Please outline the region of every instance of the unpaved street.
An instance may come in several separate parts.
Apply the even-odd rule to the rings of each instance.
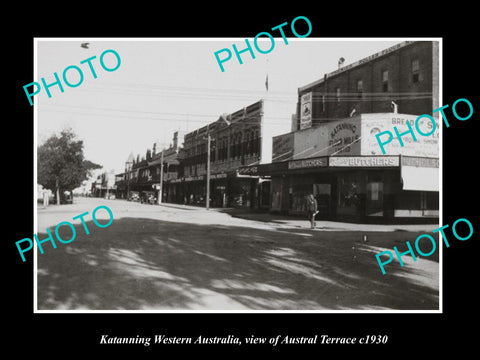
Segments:
[[[320,229],[310,230],[306,220],[276,217],[269,214],[237,214],[233,211],[212,210],[179,205],[149,205],[117,200],[80,198],[72,205],[52,206],[38,209],[38,239],[45,239],[47,226],[54,233],[55,225],[62,221],[70,221],[75,225],[77,236],[70,244],[58,243],[54,250],[49,243],[44,243],[45,254],[38,253],[38,310],[314,310],[436,310],[439,306],[439,273],[438,252],[428,258],[419,258],[414,263],[411,257],[405,256],[406,267],[401,268],[397,260],[386,266],[387,275],[382,275],[374,255],[380,251],[405,248],[405,241],[414,241],[417,236],[437,227],[433,225],[417,226],[358,225],[326,222],[317,222]],[[100,205],[107,205],[114,214],[113,222],[107,229],[95,226],[91,218],[92,210]],[[91,235],[87,235],[80,221],[71,219],[86,211],[90,213],[84,217]],[[108,216],[106,212],[98,211],[98,220],[105,223]],[[363,242],[363,235],[367,235],[368,242]]]

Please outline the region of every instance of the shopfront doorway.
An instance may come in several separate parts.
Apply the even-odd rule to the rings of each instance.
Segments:
[[[316,217],[318,219],[332,219],[332,201],[331,197],[332,191],[332,187],[330,183],[313,183],[313,194],[317,201],[318,213]]]

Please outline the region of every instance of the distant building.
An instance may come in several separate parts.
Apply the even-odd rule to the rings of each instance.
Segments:
[[[163,179],[162,200],[167,201],[172,200],[175,196],[174,192],[168,186],[168,182],[177,178],[179,171],[179,166],[178,155],[181,145],[178,141],[179,132],[175,132],[173,136],[173,142],[169,148],[158,151],[154,143],[152,149],[147,149],[145,157],[140,158],[138,154],[136,159],[131,153],[125,163],[125,171],[115,175],[115,182],[117,189],[117,197],[127,199],[133,194],[137,194],[139,198],[145,199],[152,194],[158,202],[160,194],[160,187],[161,179]],[[163,177],[160,175],[163,169]]]
[[[262,208],[268,209],[269,205],[270,185],[268,179],[261,179],[256,172],[256,165],[272,162],[272,137],[282,132],[282,127],[278,126],[278,119],[273,112],[275,104],[267,99],[263,99],[232,113],[220,115],[217,120],[201,128],[186,134],[184,138],[184,146],[179,155],[180,165],[179,178],[169,181],[169,188],[173,186],[176,196],[174,201],[190,204],[205,204],[206,200],[208,144],[208,138],[210,135],[210,205],[214,207],[229,207]],[[287,130],[289,120],[287,115],[286,119]]]
[[[91,192],[91,196],[104,198],[107,197],[111,198],[116,196],[116,176],[113,170],[109,171],[105,171],[98,175],[96,181],[92,182],[90,192]]]

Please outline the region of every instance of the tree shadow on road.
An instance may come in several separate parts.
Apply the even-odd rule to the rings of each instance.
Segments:
[[[405,238],[406,234],[371,234],[369,244],[361,243],[358,232],[284,231],[217,225],[200,225],[141,218],[120,218],[107,228],[98,228],[91,222],[86,223],[91,235],[86,235],[82,225],[76,226],[77,237],[69,245],[58,242],[55,250],[50,244],[44,243],[45,254],[38,253],[38,309],[133,310],[270,310],[416,309],[438,309],[438,262],[423,259],[403,267],[393,263],[387,267],[387,275],[382,275],[374,255],[382,249],[394,246],[392,236],[405,241],[416,237]],[[67,240],[72,235],[59,233]],[[48,236],[44,233],[38,235],[41,240]]]

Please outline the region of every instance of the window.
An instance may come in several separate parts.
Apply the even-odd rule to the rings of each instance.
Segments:
[[[232,136],[231,140],[230,151],[230,158],[235,158],[236,156],[235,138],[235,136]]]
[[[323,95],[321,96],[322,102],[322,112],[325,112],[325,95]]]
[[[362,98],[363,96],[363,80],[359,79],[361,80],[357,80],[357,84],[356,88],[358,95],[357,93],[358,98]]]
[[[341,97],[341,91],[339,87],[337,87],[336,90],[336,96],[337,104],[340,103]]]
[[[210,160],[211,162],[215,162],[216,158],[216,140],[212,139],[211,143],[210,144]]]
[[[238,133],[237,138],[237,142],[236,140],[237,146],[237,155],[239,158],[243,155],[242,142],[242,133]]]
[[[346,173],[338,178],[338,213],[344,215],[355,215],[358,211],[357,209],[360,205],[360,182],[357,174],[353,173]]]
[[[415,83],[419,82],[420,78],[419,73],[420,75],[420,64],[418,59],[414,59],[411,63],[412,75],[412,82]]]
[[[224,138],[222,141],[221,158],[221,160],[225,161],[227,159],[228,155],[228,142],[227,138]]]
[[[383,183],[379,182],[371,182],[367,184],[367,200],[370,201],[379,201],[382,194],[383,188]]]
[[[382,70],[382,91],[384,92],[388,92],[389,84],[388,85],[389,79],[389,74],[388,70],[384,70],[383,72]]]
[[[238,133],[237,135],[237,139],[235,141],[235,145],[236,149],[235,152],[236,152],[238,157],[242,156],[242,133]]]

